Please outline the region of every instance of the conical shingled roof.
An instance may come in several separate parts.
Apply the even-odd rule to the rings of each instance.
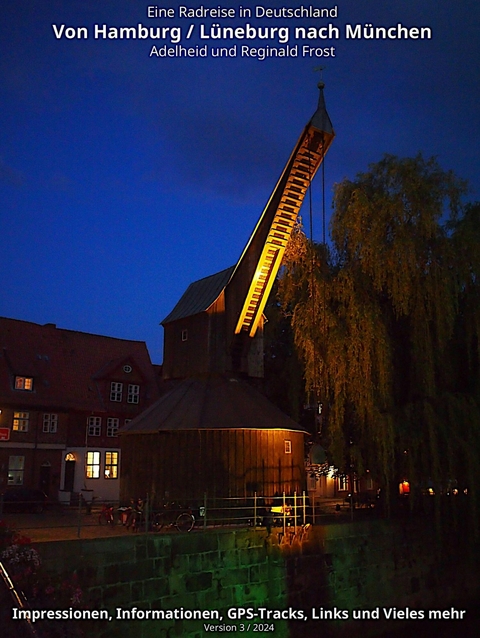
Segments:
[[[173,309],[161,323],[161,326],[173,321],[194,315],[207,310],[218,297],[227,284],[234,270],[233,266],[224,270],[191,283]]]
[[[318,130],[330,134],[334,135],[333,127],[329,116],[327,112],[323,90],[325,86],[323,82],[319,82],[318,87],[320,92],[318,102],[317,109],[310,121],[309,124],[313,126]]]
[[[167,431],[210,429],[275,429],[303,431],[299,425],[274,405],[264,396],[248,383],[239,379],[220,376],[190,378],[178,383],[173,389],[162,397],[148,409],[124,427],[120,433],[127,434]]]

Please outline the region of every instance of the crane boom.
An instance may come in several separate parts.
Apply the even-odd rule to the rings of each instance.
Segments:
[[[236,270],[249,270],[248,277],[240,276],[240,280],[250,282],[235,326],[235,334],[248,334],[249,338],[255,335],[273,284],[281,264],[283,256],[307,191],[331,144],[335,135],[325,107],[323,92],[323,82],[318,84],[320,91],[319,103],[317,110],[303,131],[292,153],[252,235],[237,265]],[[233,272],[232,279],[236,278]]]

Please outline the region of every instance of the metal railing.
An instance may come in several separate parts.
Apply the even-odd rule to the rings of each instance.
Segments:
[[[79,538],[90,538],[139,532],[157,533],[174,532],[189,529],[189,525],[176,525],[177,517],[183,514],[192,516],[194,520],[191,531],[205,530],[215,528],[250,528],[266,529],[269,534],[273,528],[286,537],[298,528],[326,522],[331,515],[321,510],[315,502],[311,502],[305,492],[270,496],[255,494],[248,497],[215,497],[204,494],[200,500],[186,499],[181,502],[153,502],[146,494],[139,512],[135,503],[124,504],[112,500],[104,501],[94,497],[89,503],[80,497],[74,506],[50,502],[40,514],[33,511],[5,511],[1,517],[17,530],[37,541]],[[334,506],[330,505],[330,510],[334,512]]]

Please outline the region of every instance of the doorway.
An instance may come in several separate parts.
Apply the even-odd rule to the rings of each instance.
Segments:
[[[66,491],[73,492],[74,490],[75,468],[76,460],[65,460],[65,466],[64,485],[63,490]]]
[[[50,463],[45,463],[40,467],[40,471],[39,488],[49,497],[51,478],[51,468]]]

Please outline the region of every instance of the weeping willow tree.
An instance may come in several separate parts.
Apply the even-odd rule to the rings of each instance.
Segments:
[[[327,422],[323,434],[332,461],[342,469],[352,465],[360,476],[367,468],[387,490],[405,479],[413,486],[448,490],[455,483],[470,490],[472,506],[480,473],[480,426],[478,370],[478,336],[480,332],[480,238],[479,207],[461,208],[466,185],[451,173],[442,170],[435,159],[425,160],[421,155],[407,160],[386,156],[352,181],[346,180],[336,186],[331,227],[331,248],[310,244],[300,229],[295,233],[287,252],[278,292],[283,308],[290,314],[296,347],[304,364],[307,390],[323,404]]]

